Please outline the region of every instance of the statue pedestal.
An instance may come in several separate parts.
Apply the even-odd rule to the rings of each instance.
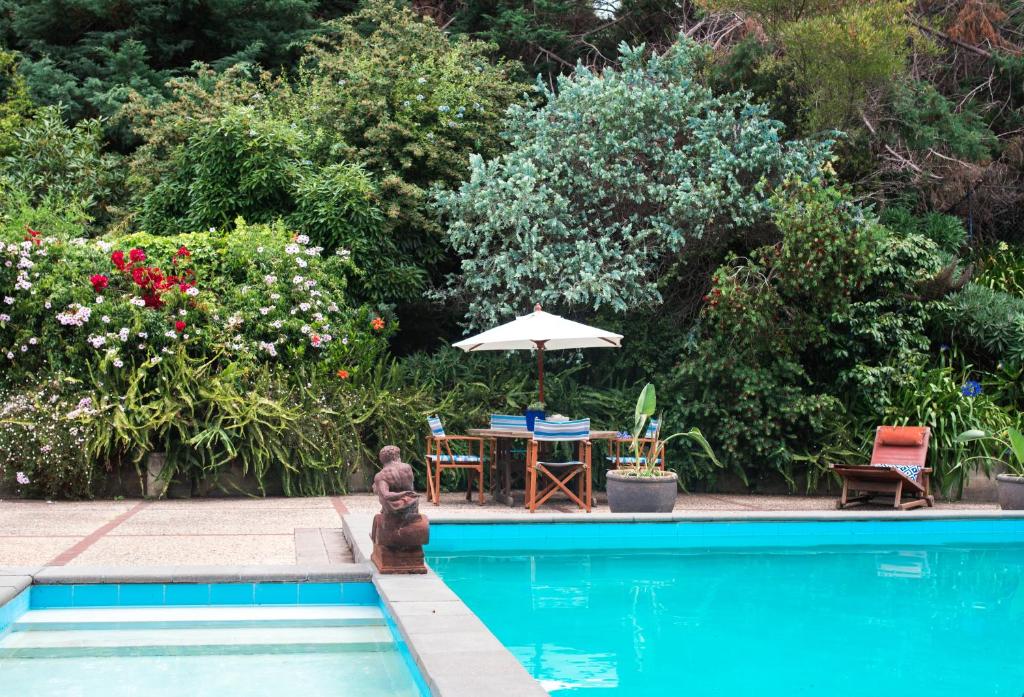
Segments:
[[[427,572],[422,548],[429,540],[429,523],[426,517],[419,514],[397,526],[394,517],[378,513],[374,518],[371,535],[374,545],[371,559],[382,574],[421,574]]]

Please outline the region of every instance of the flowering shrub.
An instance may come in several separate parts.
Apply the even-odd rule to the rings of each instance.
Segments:
[[[361,359],[383,352],[390,322],[368,309],[352,309],[346,301],[344,275],[348,263],[343,254],[324,258],[305,236],[292,236],[281,226],[250,226],[241,220],[232,234],[211,232],[160,238],[142,234],[127,237],[116,246],[107,241],[76,239],[65,242],[33,230],[3,246],[0,273],[0,350],[11,369],[5,372],[4,382],[16,382],[48,368],[84,378],[93,367],[120,369],[127,364],[157,363],[182,343],[190,356],[224,355],[226,360],[260,362],[299,360],[325,362],[325,375],[341,369],[353,372]]]
[[[321,493],[340,490],[351,467],[365,455],[363,434],[367,396],[380,388],[363,389],[386,354],[386,340],[396,326],[383,310],[349,305],[344,278],[352,263],[345,252],[326,256],[304,236],[291,234],[281,225],[250,225],[239,219],[230,233],[216,231],[161,237],[140,233],[109,240],[61,239],[31,228],[0,246],[0,361],[6,364],[0,380],[17,397],[9,400],[16,410],[3,425],[11,453],[25,446],[21,459],[0,453],[10,485],[24,493],[80,496],[90,493],[92,464],[128,459],[139,464],[148,452],[164,450],[178,477],[215,476],[222,468],[237,464],[256,475],[261,484],[273,473],[289,492]],[[34,387],[44,375],[75,384],[81,393],[41,410],[37,404],[50,398]],[[35,407],[40,426],[27,426],[20,418]],[[78,474],[75,483],[65,485],[61,467]],[[67,447],[53,440],[74,435]],[[18,484],[18,471],[33,484]]]
[[[85,456],[84,447],[88,434],[88,427],[81,419],[91,411],[91,398],[84,395],[80,387],[65,381],[53,380],[27,389],[0,391],[0,486],[24,494],[49,498],[66,497],[76,498],[89,496],[101,469]]]

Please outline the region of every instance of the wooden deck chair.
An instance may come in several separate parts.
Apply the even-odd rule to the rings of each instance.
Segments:
[[[930,429],[926,427],[908,427],[882,426],[877,429],[870,465],[854,466],[833,464],[829,466],[843,479],[843,490],[836,507],[841,509],[852,503],[865,503],[877,494],[894,495],[894,508],[904,510],[924,506],[934,506],[934,498],[930,493],[930,476],[932,469],[925,466],[930,440]],[[862,492],[857,496],[849,496],[853,491]],[[905,496],[911,500],[904,501]]]
[[[660,422],[656,419],[651,419],[643,437],[639,439],[641,455],[638,462],[643,466],[652,458],[657,467],[664,471],[666,462],[664,442],[659,440],[660,432]],[[616,469],[623,466],[632,466],[637,464],[637,458],[632,449],[633,438],[627,434],[622,437],[614,439],[612,446],[612,453],[605,457]]]
[[[532,438],[527,445],[527,480],[526,505],[532,513],[556,492],[561,492],[587,512],[591,511],[592,495],[590,424],[589,419],[559,422],[536,420]],[[558,462],[540,460],[540,445],[544,442],[555,442],[578,443],[578,459]],[[545,479],[549,480],[542,490],[537,487]],[[575,492],[570,488],[575,478]]]
[[[513,415],[491,414],[489,422],[490,429],[501,431],[527,431],[527,424],[525,415]],[[526,448],[518,443],[507,447],[503,454],[518,463],[525,463],[526,453]],[[497,439],[491,439],[491,452],[493,456],[491,460],[491,470],[492,482],[495,481],[493,477],[499,476],[497,471],[499,446]],[[510,467],[504,469],[502,474],[508,481],[502,482],[502,489],[508,491],[511,487],[511,473]],[[522,471],[517,468],[517,472]]]
[[[426,441],[426,457],[428,496],[435,505],[439,505],[441,472],[446,469],[465,469],[475,473],[479,488],[479,504],[484,505],[484,438],[469,436],[454,436],[446,434],[439,416],[427,418],[431,432]],[[464,442],[468,444],[469,453],[463,454],[454,452],[451,446],[452,442]],[[473,478],[469,477],[467,481],[466,499],[471,500]]]

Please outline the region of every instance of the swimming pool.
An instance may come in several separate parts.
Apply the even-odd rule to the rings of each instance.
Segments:
[[[32,586],[0,610],[0,695],[111,697],[229,696],[276,697],[295,694],[344,697],[422,697],[428,693],[370,583],[234,583],[230,584],[97,584]]]
[[[1020,697],[1024,689],[1024,523],[1022,519],[829,522],[723,522],[434,525],[428,555],[430,565],[552,695],[684,695],[688,697],[777,696],[881,697],[924,693],[932,697]]]

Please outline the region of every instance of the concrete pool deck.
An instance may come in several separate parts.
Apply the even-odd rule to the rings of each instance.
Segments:
[[[378,510],[377,498],[370,493],[335,497],[248,499],[134,500],[48,503],[43,501],[0,500],[0,567],[65,567],[242,566],[263,565],[280,566],[345,564],[353,561],[351,550],[340,534],[344,514],[372,514]],[[756,518],[770,512],[812,512],[829,517],[841,517],[848,513],[835,511],[833,497],[680,494],[674,512],[679,516]],[[421,511],[431,518],[485,520],[523,516],[525,510],[491,503],[481,506],[466,502],[461,493],[444,494],[440,507],[423,501]],[[898,512],[881,505],[849,510],[904,517],[962,512],[990,513],[1000,510],[994,503],[939,503],[935,508]],[[561,501],[538,510],[533,519],[589,517]],[[610,515],[601,494],[590,517]]]

